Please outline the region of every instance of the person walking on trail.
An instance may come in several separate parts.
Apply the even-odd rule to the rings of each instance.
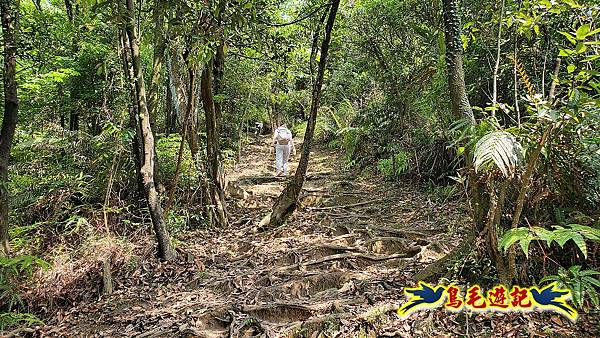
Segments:
[[[295,155],[296,151],[293,140],[291,131],[287,128],[285,124],[283,124],[275,130],[273,138],[273,146],[275,147],[276,163],[276,176],[282,175],[287,176],[288,170],[288,162],[290,154]]]

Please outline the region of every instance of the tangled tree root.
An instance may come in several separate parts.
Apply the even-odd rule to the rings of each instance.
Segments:
[[[410,278],[414,281],[426,281],[430,280],[434,277],[445,273],[452,263],[465,256],[473,247],[476,237],[474,232],[470,232],[465,240],[450,252],[446,255],[415,274]]]

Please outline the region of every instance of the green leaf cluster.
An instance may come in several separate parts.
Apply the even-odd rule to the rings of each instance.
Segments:
[[[549,275],[540,280],[540,283],[548,282],[557,282],[559,287],[569,289],[571,292],[574,305],[579,308],[583,307],[585,299],[589,298],[595,309],[600,307],[599,297],[596,288],[600,288],[600,281],[595,276],[600,275],[600,272],[593,270],[580,270],[583,268],[579,265],[573,265],[569,269],[559,268],[558,275]]]
[[[584,225],[576,224],[569,224],[564,227],[558,225],[552,226],[553,230],[549,230],[541,227],[529,227],[531,228],[521,227],[511,229],[505,232],[498,243],[498,249],[506,252],[515,242],[519,244],[524,254],[528,257],[530,242],[537,241],[545,242],[549,248],[554,242],[562,248],[568,241],[572,241],[576,245],[586,258],[588,253],[585,240],[600,241],[600,229]]]

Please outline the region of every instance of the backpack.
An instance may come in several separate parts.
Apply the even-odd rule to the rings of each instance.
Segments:
[[[285,128],[278,128],[277,131],[276,141],[280,144],[287,145],[291,141],[292,137],[291,131],[289,129]]]

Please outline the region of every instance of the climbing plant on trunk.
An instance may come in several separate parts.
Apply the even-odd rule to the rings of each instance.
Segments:
[[[463,49],[461,39],[461,23],[459,11],[459,0],[443,0],[443,16],[445,28],[445,39],[446,53],[445,57],[446,61],[448,77],[448,84],[452,109],[455,116],[467,118],[473,125],[475,122],[474,115],[467,96],[464,77],[463,60]]]
[[[227,225],[227,220],[225,199],[221,175],[221,163],[219,159],[219,130],[213,94],[213,61],[208,61],[202,73],[201,84],[201,94],[205,113],[207,157],[208,163],[209,188],[208,190],[218,224],[222,226]]]
[[[463,60],[463,49],[461,39],[461,23],[459,9],[459,0],[443,0],[443,15],[445,38],[445,54],[446,68],[452,113],[456,118],[465,119],[468,126],[474,125],[476,121],[467,95],[464,77]],[[471,249],[479,231],[482,231],[485,226],[486,211],[482,202],[479,184],[473,171],[469,151],[465,150],[466,163],[469,180],[470,197],[472,202],[474,225],[469,230],[469,235],[464,241],[448,254],[414,275],[412,280],[425,280],[441,272],[457,257],[461,256]],[[494,210],[489,216],[493,219],[496,215]]]

